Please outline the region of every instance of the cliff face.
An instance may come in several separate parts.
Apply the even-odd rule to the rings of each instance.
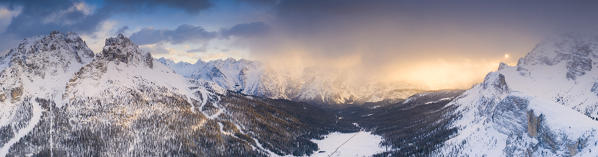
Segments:
[[[531,110],[527,112],[528,119],[527,124],[527,131],[528,135],[532,137],[536,137],[538,133],[538,129],[540,125],[541,120],[540,117],[539,117],[534,114],[533,110]]]

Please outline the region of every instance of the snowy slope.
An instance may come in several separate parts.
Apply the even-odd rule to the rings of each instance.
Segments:
[[[21,103],[25,103],[33,97],[56,99],[60,101],[66,82],[84,65],[91,61],[93,54],[91,50],[86,47],[84,42],[75,34],[70,33],[66,34],[53,33],[48,36],[25,39],[17,48],[11,50],[1,58],[3,67],[0,77],[2,89],[0,96],[2,107],[0,111],[0,126],[6,126],[10,120],[15,108]],[[56,105],[62,105],[61,102]]]
[[[550,38],[540,43],[526,56],[519,60],[518,66],[509,66],[505,64],[501,64],[498,70],[487,75],[484,82],[474,87],[449,104],[458,106],[457,113],[462,117],[452,124],[459,129],[456,136],[448,140],[443,147],[437,153],[450,156],[461,156],[465,155],[476,156],[571,156],[596,156],[598,152],[598,120],[596,122],[598,102],[597,82],[598,78],[597,64],[598,58],[598,38],[594,37],[578,35],[565,35]]]
[[[67,63],[62,68],[75,68],[68,77],[50,78],[48,74],[56,70],[35,67],[23,67],[22,71],[34,71],[53,80],[32,80],[32,84],[38,84],[31,91],[25,83],[21,91],[23,99],[27,102],[6,113],[16,116],[6,121],[13,122],[12,127],[2,127],[0,134],[3,138],[0,156],[47,155],[70,156],[157,156],[171,154],[192,154],[202,156],[212,156],[218,154],[224,156],[257,156],[264,155],[265,149],[256,149],[254,143],[250,143],[233,135],[220,131],[218,123],[231,122],[216,120],[218,115],[207,113],[200,108],[209,101],[215,102],[215,95],[202,87],[196,87],[192,92],[191,85],[187,79],[174,73],[171,69],[159,63],[155,64],[150,54],[142,51],[126,37],[120,35],[116,37],[107,39],[105,48],[91,60],[91,50],[86,57],[87,64],[70,67]],[[74,49],[56,52],[52,52],[51,56],[57,56],[55,60],[79,60],[67,54],[79,54]],[[50,38],[63,35],[57,32],[43,39],[31,39],[44,44]],[[66,45],[88,50],[87,46],[79,39],[80,44],[68,44]],[[45,91],[56,91],[60,90],[55,97],[46,97]],[[44,58],[33,58],[30,63],[44,63]],[[19,53],[25,58],[31,58],[36,56],[26,53]],[[65,39],[59,38],[58,43],[69,42],[69,38]],[[34,54],[39,52],[35,49]]]
[[[198,80],[211,81],[228,90],[245,94],[273,98],[278,98],[308,102],[328,104],[341,104],[373,102],[402,99],[422,91],[422,90],[407,88],[410,86],[400,84],[394,85],[375,83],[361,84],[357,86],[349,84],[346,79],[325,76],[330,76],[306,68],[305,74],[300,78],[290,77],[278,72],[271,70],[258,62],[241,59],[241,60],[230,59],[222,60],[217,60],[206,62],[199,60],[194,64],[181,62],[177,63],[161,57],[158,61],[168,66],[178,73],[188,78]]]

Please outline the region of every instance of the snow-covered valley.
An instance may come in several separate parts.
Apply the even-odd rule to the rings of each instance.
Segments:
[[[382,141],[382,136],[374,135],[369,132],[361,131],[357,132],[351,133],[346,133],[334,132],[326,135],[324,139],[320,140],[311,140],[317,144],[319,148],[316,153],[311,156],[318,157],[356,157],[371,156],[385,151],[385,148],[380,146],[380,144]]]

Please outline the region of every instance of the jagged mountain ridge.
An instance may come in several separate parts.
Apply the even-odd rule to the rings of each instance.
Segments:
[[[520,60],[516,66],[500,65],[498,70],[487,75],[483,82],[468,90],[448,105],[458,107],[453,114],[460,116],[451,126],[458,129],[457,134],[445,142],[444,146],[435,152],[436,155],[453,156],[598,156],[598,123],[596,119],[598,103],[598,95],[595,91],[598,78],[597,68],[598,52],[598,40],[595,36],[577,35],[564,35],[549,38],[537,45],[533,50]]]
[[[0,74],[3,83],[1,84],[5,98],[0,101],[1,113],[0,122],[0,156],[20,156],[24,155],[45,156],[49,155],[70,156],[158,156],[171,155],[194,156],[257,156],[293,154],[298,155],[310,154],[318,148],[309,139],[316,138],[337,128],[340,124],[334,124],[334,114],[311,105],[280,100],[273,100],[229,93],[208,82],[187,80],[159,62],[154,62],[149,53],[143,52],[127,38],[121,35],[106,40],[106,45],[102,51],[94,56],[81,39],[74,33],[64,34],[54,32],[48,36],[27,39],[17,48],[12,50],[0,60],[9,60]],[[322,113],[317,115],[296,115],[301,109],[311,113]]]
[[[207,62],[200,60],[193,64],[182,62],[175,63],[174,61],[163,58],[157,60],[170,67],[183,76],[197,80],[202,80],[215,82],[224,89],[249,95],[262,96],[277,99],[286,99],[290,100],[321,104],[362,104],[368,102],[388,101],[395,102],[408,97],[416,93],[425,91],[414,88],[408,88],[411,86],[399,84],[395,85],[377,83],[368,83],[357,86],[353,86],[344,79],[324,77],[324,74],[319,75],[318,71],[310,71],[306,69],[305,74],[303,78],[293,78],[270,69],[258,62],[241,59],[237,60],[230,58],[223,60],[215,60]]]

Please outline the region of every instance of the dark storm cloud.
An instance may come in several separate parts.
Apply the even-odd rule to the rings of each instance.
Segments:
[[[340,71],[355,72],[360,77],[396,80],[416,80],[416,75],[444,78],[456,78],[461,76],[449,74],[471,71],[480,77],[492,69],[486,65],[498,65],[499,61],[512,62],[503,58],[505,54],[513,55],[513,60],[524,55],[539,41],[547,35],[564,32],[596,32],[598,27],[598,1],[576,0],[510,0],[490,1],[468,0],[434,1],[428,0],[281,0],[275,1],[246,2],[272,9],[266,22],[271,28],[267,37],[247,41],[253,57],[273,62],[274,66],[283,69],[293,69],[293,66],[317,69],[325,69],[329,67],[339,67]],[[432,73],[436,67],[444,68],[448,75],[443,76]],[[435,60],[444,60],[447,64],[428,67],[424,65],[435,65]],[[407,74],[411,69],[417,69],[417,73]],[[462,82],[476,81],[466,79]],[[456,86],[443,86],[451,88]],[[466,66],[465,61],[470,61]]]
[[[169,42],[175,44],[177,44],[189,41],[196,41],[209,40],[216,37],[218,33],[207,31],[203,28],[199,26],[195,26],[186,24],[178,26],[175,30],[161,29],[157,29],[145,28],[139,31],[132,34],[130,38],[135,42],[140,45],[151,44],[162,42]]]
[[[182,9],[189,13],[198,13],[203,10],[211,7],[212,5],[209,0],[107,0],[107,6],[110,11],[136,11],[143,10],[145,11],[153,9],[160,6],[164,6],[177,9]]]
[[[239,2],[243,2],[251,4],[266,5],[273,5],[277,4],[280,0],[238,0]]]
[[[242,37],[251,37],[263,35],[268,32],[269,28],[264,22],[251,22],[253,23],[249,23],[239,24],[234,26],[229,29],[226,29],[221,31],[221,35],[226,38],[233,36]]]
[[[0,5],[7,6],[10,8],[22,8],[21,13],[12,19],[4,32],[0,32],[5,41],[0,45],[0,49],[10,48],[9,43],[14,43],[19,40],[31,36],[45,34],[55,30],[66,32],[91,33],[97,31],[101,24],[111,16],[118,13],[127,12],[132,13],[149,12],[158,7],[166,7],[176,9],[181,9],[189,13],[195,14],[212,6],[208,0],[196,0],[192,1],[176,0],[109,0],[105,1],[104,5],[98,8],[87,8],[85,1],[71,0],[0,0]]]
[[[280,1],[263,1],[253,4],[264,5],[270,5],[273,9],[273,20],[268,23],[286,34],[285,39],[291,38],[314,54],[336,56],[352,53],[358,50],[370,51],[368,57],[374,57],[384,59],[396,57],[388,54],[402,54],[409,55],[416,54],[404,49],[415,46],[409,43],[419,40],[438,47],[449,46],[455,49],[468,49],[467,43],[473,41],[482,41],[490,47],[514,47],[515,41],[508,38],[535,37],[561,32],[597,31],[598,23],[598,1],[590,1],[576,0],[568,1],[546,0],[532,0],[516,1],[512,0],[498,1],[479,1],[467,0],[445,1],[417,0],[375,0],[371,1],[355,0],[282,0]],[[459,54],[485,56],[494,54],[481,52],[473,53],[471,48]],[[257,47],[264,49],[271,49],[267,40],[264,45]],[[264,50],[256,50],[262,52],[269,52]]]
[[[75,4],[79,1],[61,0],[55,0],[47,1],[2,1],[0,4],[5,4],[12,7],[22,7],[22,11],[18,16],[14,17],[4,33],[7,34],[11,34],[17,37],[22,38],[47,33],[54,30],[65,31],[71,31],[83,33],[91,32],[96,30],[100,23],[109,17],[109,15],[103,12],[91,13],[86,12],[85,8],[76,8]]]
[[[467,0],[445,1],[419,0],[375,0],[371,1],[355,0],[304,0],[300,1],[288,0],[274,1],[269,3],[259,2],[257,4],[274,6],[275,14],[278,23],[297,33],[318,33],[324,31],[346,28],[353,26],[361,27],[365,24],[370,25],[411,25],[410,29],[416,29],[420,26],[439,23],[461,25],[468,27],[478,26],[491,27],[500,27],[512,25],[519,27],[540,27],[544,29],[572,30],[594,28],[598,22],[598,1],[578,0],[565,1],[555,0],[523,0],[483,1]]]
[[[243,38],[247,38],[267,34],[269,27],[265,23],[261,22],[253,22],[251,23],[238,24],[230,28],[219,31],[206,31],[203,27],[186,24],[181,25],[176,28],[172,30],[166,29],[161,29],[145,28],[137,32],[133,33],[130,37],[133,41],[140,45],[151,44],[162,42],[168,42],[174,44],[178,44],[186,42],[201,41],[208,41],[217,37],[228,38],[233,36]]]

